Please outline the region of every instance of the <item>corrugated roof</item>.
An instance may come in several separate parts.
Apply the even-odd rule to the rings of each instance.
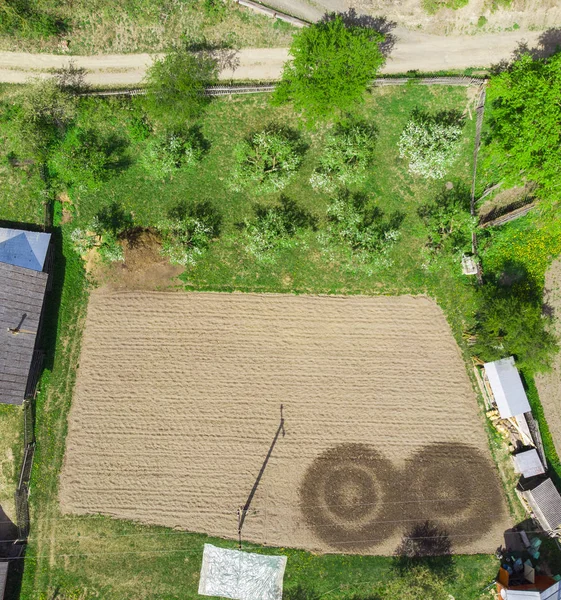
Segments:
[[[0,562],[0,600],[4,598],[5,589],[7,580],[8,567],[9,563],[7,562]]]
[[[46,256],[50,241],[51,234],[15,229],[0,228],[0,262],[29,269],[36,271],[42,271],[44,266]]]
[[[555,530],[561,526],[561,496],[550,478],[548,478],[533,489],[521,492],[530,505],[537,518],[544,530],[549,531]]]
[[[484,368],[496,402],[501,418],[508,418],[531,411],[530,407],[520,376],[514,362],[513,356],[507,358],[484,364]]]
[[[533,448],[514,455],[513,459],[516,471],[527,478],[543,474],[545,470],[536,449]]]
[[[42,308],[48,278],[48,274],[0,262],[0,403],[9,404],[21,404],[24,400]],[[22,331],[16,336],[8,330],[19,326]]]

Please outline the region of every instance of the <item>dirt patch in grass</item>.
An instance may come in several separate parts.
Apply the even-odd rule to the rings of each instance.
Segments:
[[[63,512],[77,514],[96,513],[228,537],[237,537],[238,509],[243,519],[242,537],[248,541],[315,550],[391,554],[410,525],[431,518],[448,530],[455,549],[462,552],[492,552],[509,524],[496,470],[491,461],[481,415],[460,354],[440,308],[426,297],[327,297],[244,294],[166,294],[96,290],[91,297],[61,479],[60,500]]]
[[[177,286],[177,277],[183,272],[184,268],[180,266],[171,264],[161,253],[161,239],[157,232],[147,229],[139,229],[132,232],[122,243],[124,254],[124,261],[108,264],[101,261],[95,249],[86,262],[88,271],[99,285],[105,286],[111,289],[132,290],[165,290]]]

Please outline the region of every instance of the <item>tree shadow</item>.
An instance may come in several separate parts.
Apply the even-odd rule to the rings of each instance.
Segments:
[[[321,22],[329,22],[338,17],[342,19],[346,26],[351,27],[360,27],[373,30],[384,35],[385,37],[384,41],[380,43],[380,50],[386,59],[392,51],[397,40],[396,36],[391,33],[398,23],[381,16],[375,17],[368,15],[358,14],[354,8],[350,8],[347,12],[335,12],[327,13],[322,17]]]
[[[185,201],[181,201],[168,211],[168,219],[181,222],[190,219],[194,219],[203,223],[211,231],[211,235],[214,239],[220,235],[222,224],[222,215],[215,205],[210,200],[204,200],[193,203],[189,203]]]
[[[452,553],[452,543],[447,531],[431,521],[427,520],[414,526],[403,537],[394,554],[393,566],[402,576],[415,567],[422,566],[437,574],[449,574],[454,568],[454,561]]]
[[[239,48],[234,47],[232,44],[223,41],[218,43],[207,40],[203,35],[202,37],[185,40],[184,43],[186,49],[191,52],[198,53],[214,61],[219,70],[229,69],[233,71],[237,69],[240,63],[239,54]]]
[[[534,60],[543,59],[547,59],[561,50],[561,28],[550,28],[542,33],[538,39],[536,46],[531,48],[527,42],[523,40],[519,42],[510,59],[504,59],[492,66],[490,70],[492,74],[496,75],[509,70],[514,62],[519,59],[525,54],[529,54]]]
[[[118,202],[114,201],[109,205],[102,208],[95,216],[96,224],[94,228],[97,233],[108,232],[116,236],[133,227],[133,218],[131,213],[123,208]]]

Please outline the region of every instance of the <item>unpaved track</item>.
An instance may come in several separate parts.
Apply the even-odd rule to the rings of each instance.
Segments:
[[[233,538],[237,536],[237,509],[244,506],[270,452],[243,526],[243,539],[279,546],[301,547],[312,550],[392,554],[404,531],[423,519],[438,520],[450,533],[456,549],[462,552],[492,552],[510,522],[465,366],[442,313],[434,302],[424,297],[320,297],[284,295],[121,292],[98,289],[91,296],[61,478],[60,499],[62,512],[76,514],[97,513]]]
[[[557,453],[561,457],[561,352],[554,358],[552,371],[549,373],[536,375],[535,379],[540,398]],[[552,264],[546,274],[545,285],[545,294],[544,301],[553,309],[555,325],[557,335],[561,338],[561,259],[557,259]]]
[[[398,28],[394,31],[398,41],[382,73],[405,73],[411,69],[425,72],[460,69],[471,67],[487,67],[504,59],[508,59],[520,41],[524,40],[531,46],[536,44],[541,32],[505,32],[498,34],[484,34],[476,36],[439,36],[410,31],[403,28]],[[35,54],[0,52],[0,82],[22,83],[34,76],[49,77],[48,71],[68,64],[69,60],[73,60],[77,66],[88,70],[87,81],[93,85],[135,85],[141,82],[152,59],[151,55],[145,54],[78,56]],[[239,51],[237,58],[239,63],[235,70],[225,68],[219,77],[224,80],[276,80],[280,78],[283,65],[288,57],[288,49],[256,49],[247,48]]]

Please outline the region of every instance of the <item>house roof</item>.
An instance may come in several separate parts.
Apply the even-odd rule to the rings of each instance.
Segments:
[[[7,580],[8,567],[9,563],[7,562],[0,562],[0,600],[4,598],[5,589]]]
[[[533,447],[532,449],[521,452],[513,456],[513,459],[516,471],[527,478],[539,475],[545,473],[545,469],[537,452]]]
[[[46,273],[0,262],[0,403],[22,404],[24,399],[37,336],[48,277]],[[9,329],[19,328],[22,330],[15,336]]]
[[[505,600],[561,600],[561,582],[557,582],[547,589],[542,591],[530,590],[519,590],[505,589]]]
[[[514,362],[513,356],[507,358],[484,364],[485,373],[489,382],[496,403],[501,417],[504,419],[532,411],[530,407],[520,376]]]
[[[45,263],[46,256],[50,241],[51,234],[14,229],[0,228],[0,262],[29,269],[36,271],[42,271]]]
[[[558,529],[561,525],[561,496],[550,478],[544,481],[532,489],[521,492],[530,505],[540,524],[545,531],[552,531]]]

